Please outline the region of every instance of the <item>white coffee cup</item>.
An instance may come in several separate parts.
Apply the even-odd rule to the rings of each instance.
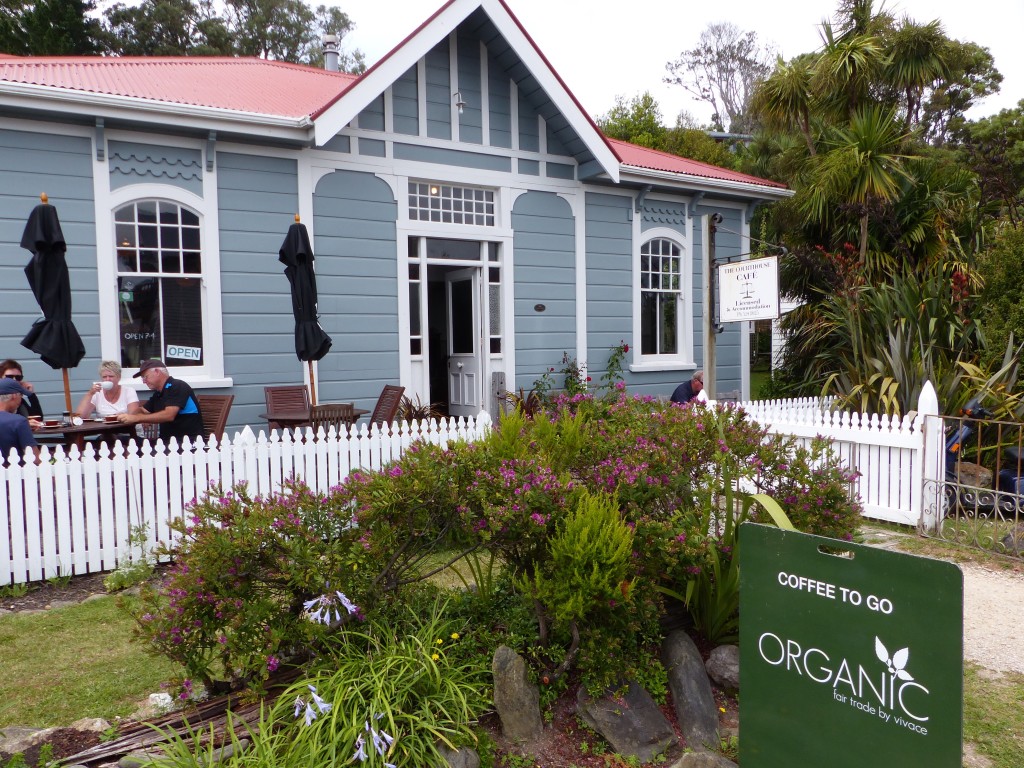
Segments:
[[[114,383],[110,381],[103,381],[101,382],[97,382],[96,386],[99,386],[101,390],[108,391],[114,388]]]

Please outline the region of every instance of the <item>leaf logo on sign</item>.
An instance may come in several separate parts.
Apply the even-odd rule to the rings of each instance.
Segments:
[[[914,679],[905,669],[907,663],[909,659],[909,648],[904,648],[897,651],[890,657],[889,653],[887,649],[880,639],[876,635],[875,642],[875,652],[878,659],[887,666],[889,673],[904,681],[913,681]]]

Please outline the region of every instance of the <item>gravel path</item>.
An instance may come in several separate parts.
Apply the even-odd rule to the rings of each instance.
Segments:
[[[1011,672],[1024,674],[1024,574],[1019,567],[1014,570],[999,570],[999,565],[956,562],[962,571],[964,580],[964,658],[994,672]],[[864,543],[893,551],[906,551],[899,546],[906,539],[916,538],[916,534],[901,533],[885,529],[870,529],[865,532]],[[936,556],[934,552],[925,556]]]
[[[1024,673],[1024,574],[1001,572],[969,563],[961,563],[964,580],[964,658],[993,671]]]

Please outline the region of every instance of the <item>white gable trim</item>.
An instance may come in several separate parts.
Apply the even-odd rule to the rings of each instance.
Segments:
[[[439,42],[451,33],[477,8],[483,9],[499,31],[590,151],[612,181],[619,182],[619,161],[584,111],[563,85],[553,70],[524,32],[505,4],[497,0],[452,0],[414,34],[353,85],[314,121],[316,146],[322,146],[352,121],[369,104],[411,67],[415,65]]]

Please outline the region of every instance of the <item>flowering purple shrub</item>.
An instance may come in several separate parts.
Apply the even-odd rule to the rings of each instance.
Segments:
[[[343,590],[358,601],[364,591],[369,555],[359,541],[361,534],[349,509],[334,495],[318,496],[301,484],[289,484],[279,495],[250,498],[243,486],[225,493],[216,488],[190,506],[183,518],[170,524],[181,536],[174,548],[175,563],[161,588],[145,587],[133,611],[139,635],[153,650],[181,664],[187,679],[197,679],[214,691],[242,684],[259,686],[287,654],[317,646],[331,624],[315,621],[307,607],[311,601]]]
[[[828,441],[820,437],[813,440],[810,447],[789,445],[789,450],[765,471],[761,479],[762,490],[773,497],[785,510],[790,520],[798,530],[847,541],[852,540],[862,513],[862,506],[850,491],[851,485],[860,476],[855,472],[848,470],[831,450]]]
[[[696,618],[723,632],[734,624],[737,526],[723,521],[757,513],[739,491],[765,492],[777,500],[800,530],[849,540],[859,520],[860,506],[850,500],[850,476],[821,441],[804,450],[787,438],[770,435],[736,407],[670,404],[630,395],[616,384],[602,398],[581,392],[559,395],[549,409],[529,417],[519,411],[503,418],[486,438],[474,444],[454,443],[446,449],[419,443],[379,472],[356,472],[323,497],[296,483],[270,498],[249,498],[242,487],[224,495],[215,491],[194,504],[174,528],[182,535],[175,549],[176,566],[163,589],[144,591],[136,616],[140,634],[157,651],[182,664],[187,675],[208,684],[259,684],[287,658],[319,650],[339,626],[408,599],[408,587],[467,557],[495,556],[503,569],[503,583],[533,600],[538,621],[539,663],[549,671],[574,655],[585,679],[597,687],[626,674],[661,679],[648,657],[658,638],[656,615],[662,591],[684,596]],[[593,579],[577,581],[564,575],[581,566],[586,547],[558,545],[569,515],[586,495],[612,499],[633,544],[614,579],[595,592]],[[477,600],[495,600],[495,590],[480,589]]]

